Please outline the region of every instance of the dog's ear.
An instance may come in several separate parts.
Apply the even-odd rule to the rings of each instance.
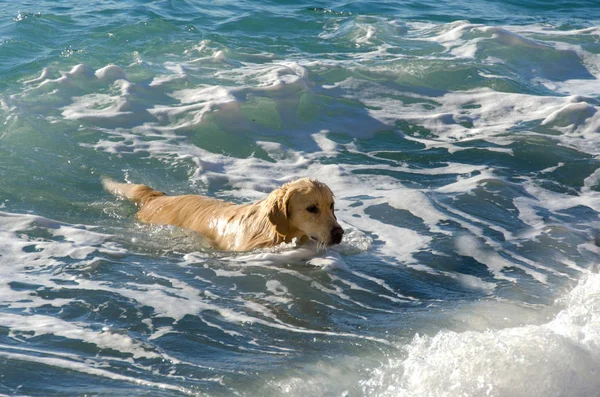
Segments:
[[[269,221],[274,227],[278,234],[284,236],[288,234],[290,229],[290,224],[288,216],[288,206],[291,196],[286,186],[280,187],[282,188],[277,189],[271,193],[267,201],[268,209],[267,207]]]

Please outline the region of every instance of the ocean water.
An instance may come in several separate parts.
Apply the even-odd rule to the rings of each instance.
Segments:
[[[212,1],[43,1],[0,2],[0,395],[13,396],[497,396],[600,396],[600,5],[596,0],[412,1]],[[200,236],[178,228],[143,225],[135,221],[135,207],[102,191],[100,176],[149,185],[171,194],[198,193],[242,203],[260,199],[282,183],[307,175],[327,183],[335,193],[338,219],[347,232],[341,244],[321,253],[312,246],[286,246],[246,253],[217,252],[206,248]]]

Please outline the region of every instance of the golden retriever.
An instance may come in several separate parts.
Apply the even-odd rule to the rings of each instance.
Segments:
[[[145,223],[173,225],[199,232],[206,237],[213,247],[220,250],[241,251],[274,246],[284,242],[288,243],[295,239],[299,244],[312,240],[322,245],[328,246],[340,243],[344,232],[338,223],[334,213],[334,203],[333,194],[327,185],[312,179],[304,178],[286,184],[274,190],[265,198],[255,203],[238,205],[213,198],[197,195],[168,196],[145,185],[118,183],[108,178],[103,178],[102,182],[105,189],[112,193],[129,199],[140,207],[136,218]]]

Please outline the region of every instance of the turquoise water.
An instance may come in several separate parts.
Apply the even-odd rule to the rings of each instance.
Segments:
[[[333,396],[600,396],[600,259],[600,5],[595,1],[280,2],[127,1],[0,3],[0,367],[0,395],[55,396],[88,395]],[[248,253],[216,252],[205,247],[200,236],[178,228],[143,225],[135,221],[135,207],[102,191],[100,176],[149,185],[171,194],[198,193],[242,203],[259,199],[281,184],[305,175],[325,181],[335,193],[338,219],[346,231],[342,244],[320,253],[313,247],[288,246]]]

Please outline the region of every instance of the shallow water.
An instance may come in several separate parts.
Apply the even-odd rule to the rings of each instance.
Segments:
[[[411,2],[218,2],[206,6],[184,1],[128,2],[25,2],[0,5],[0,395],[421,396],[600,396],[600,276],[598,272],[600,209],[600,7],[595,1]],[[337,215],[346,233],[341,245],[320,253],[311,245],[233,254],[206,249],[201,237],[177,228],[142,225],[134,221],[135,207],[102,191],[100,176],[148,184],[170,194],[199,193],[243,203],[259,199],[281,184],[305,175],[323,180],[335,191]]]

